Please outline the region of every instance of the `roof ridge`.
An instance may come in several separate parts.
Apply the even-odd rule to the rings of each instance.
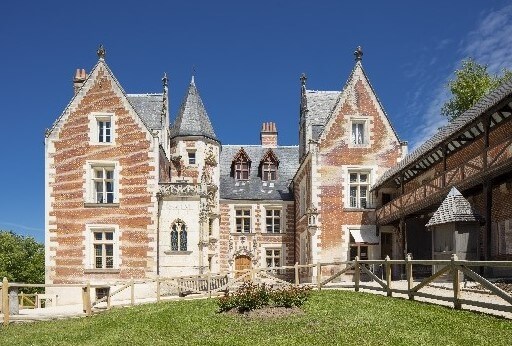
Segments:
[[[163,96],[163,93],[142,93],[128,94],[128,93],[125,95],[134,97],[151,96]]]

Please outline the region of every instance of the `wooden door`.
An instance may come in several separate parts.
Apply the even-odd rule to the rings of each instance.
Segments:
[[[381,259],[385,259],[386,256],[388,256],[392,259],[393,258],[392,253],[392,233],[387,233],[381,232]]]
[[[251,269],[251,261],[250,257],[245,255],[240,255],[242,256],[237,256],[235,259],[235,269],[236,271],[243,270]],[[234,277],[238,277],[244,274],[243,272],[236,272]]]

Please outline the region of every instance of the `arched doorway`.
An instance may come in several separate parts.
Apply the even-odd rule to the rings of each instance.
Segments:
[[[236,271],[245,270],[251,269],[251,259],[249,256],[245,255],[240,255],[235,258],[235,269]],[[240,272],[236,272],[234,277],[238,277],[244,274],[245,273]]]

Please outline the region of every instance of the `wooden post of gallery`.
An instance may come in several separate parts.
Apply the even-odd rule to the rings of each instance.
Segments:
[[[6,277],[4,277],[2,283],[2,312],[4,316],[3,321],[3,325],[8,327],[10,315],[9,317],[10,310],[9,303],[8,285],[8,281]]]

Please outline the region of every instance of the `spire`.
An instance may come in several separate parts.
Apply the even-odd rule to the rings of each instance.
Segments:
[[[183,100],[171,132],[171,137],[186,136],[201,136],[209,138],[219,142],[216,136],[205,108],[194,81],[193,76],[192,78],[186,94]]]
[[[361,46],[358,46],[354,52],[355,59],[356,63],[358,61],[362,61],[363,51]]]
[[[162,109],[160,119],[160,125],[162,126],[166,122],[166,118],[168,107],[168,79],[167,74],[165,71],[162,80],[163,88],[163,92]],[[168,124],[164,125],[168,127]]]
[[[106,54],[106,50],[102,44],[100,44],[98,50],[97,49],[97,54],[100,60],[104,60]]]

